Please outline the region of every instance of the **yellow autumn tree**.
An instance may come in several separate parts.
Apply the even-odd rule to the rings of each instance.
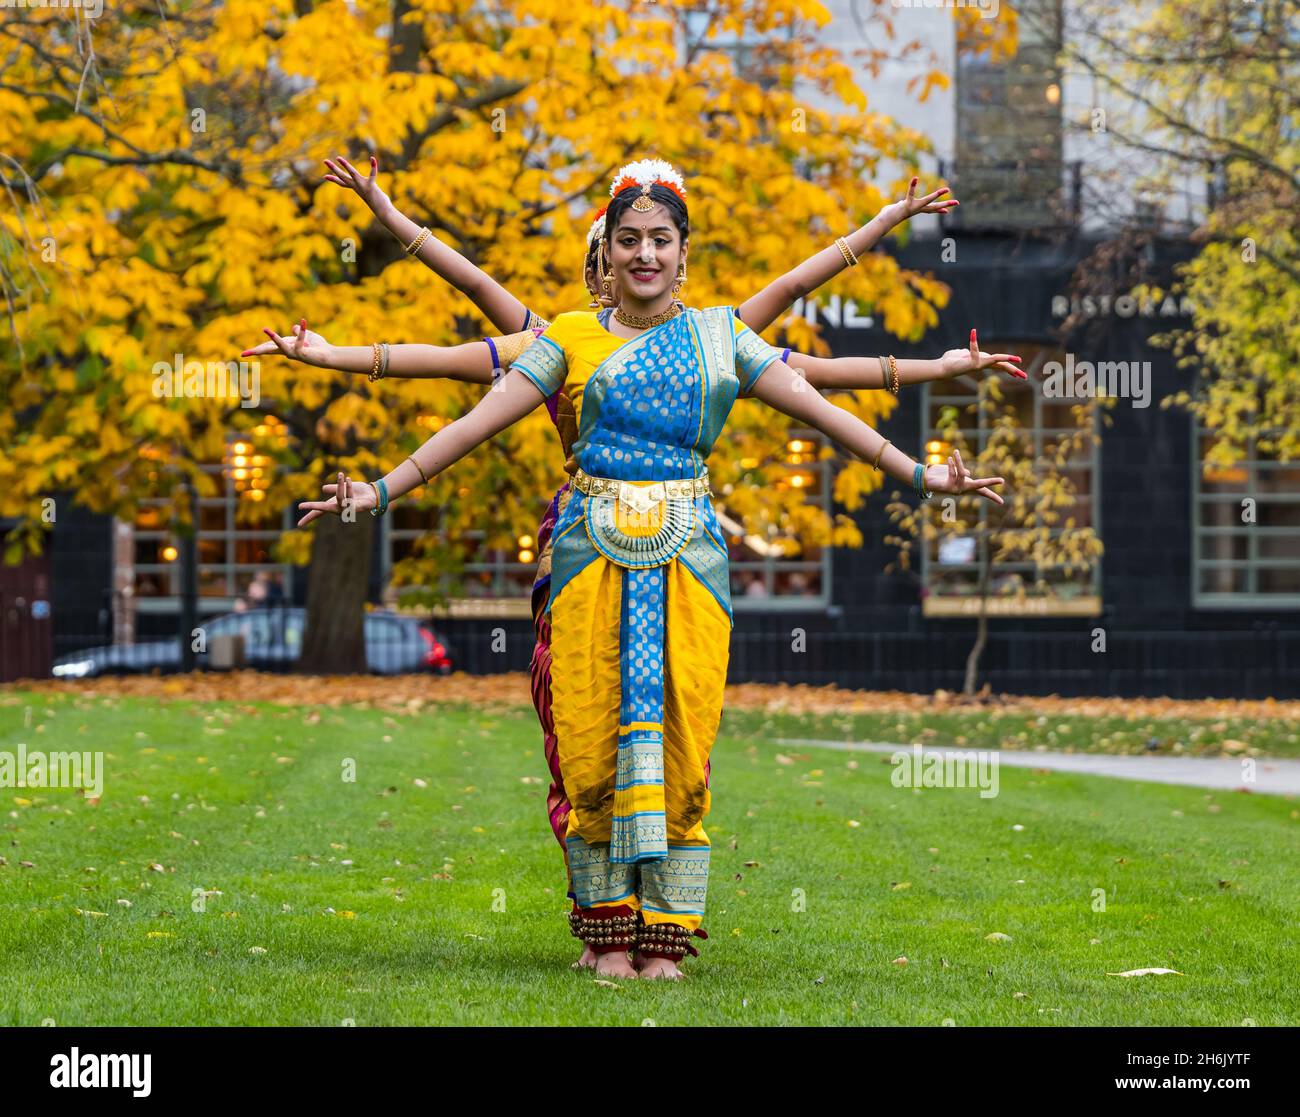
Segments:
[[[19,517],[6,558],[40,547],[46,497],[62,493],[94,510],[130,517],[143,497],[171,497],[173,528],[188,530],[187,490],[214,495],[206,463],[228,460],[232,432],[255,470],[238,515],[251,524],[318,493],[338,468],[368,478],[393,467],[438,426],[473,406],[482,389],[448,381],[391,383],[276,361],[243,370],[247,393],[215,395],[211,375],[262,335],[303,317],[339,345],[404,340],[451,344],[493,331],[470,302],[409,258],[355,197],[321,181],[325,156],[378,154],[393,201],[547,317],[587,304],[580,271],[586,229],[615,169],[631,159],[656,155],[686,173],[693,229],[688,300],[694,305],[737,304],[837,235],[866,222],[890,197],[873,183],[885,158],[910,165],[927,140],[874,111],[850,61],[816,36],[830,16],[812,0],[701,0],[689,3],[426,0],[194,0],[169,7],[129,0],[88,21],[79,9],[9,9],[2,27],[7,66],[0,87],[0,162],[8,203],[0,223],[0,272],[14,344],[0,367],[8,406],[0,415],[0,515]],[[498,547],[533,529],[563,470],[553,432],[542,408],[420,492],[434,535],[418,580],[465,558],[464,532],[477,527]],[[774,523],[806,544],[857,542],[849,517],[828,517],[781,482],[786,420],[771,411],[745,402],[715,454],[714,472],[732,511],[760,529]],[[307,667],[344,671],[362,666],[361,612],[373,524],[345,525],[328,516],[307,532],[286,533],[280,554],[310,565]],[[893,334],[915,340],[934,323],[947,289],[878,253],[837,278],[831,290],[875,312]],[[878,481],[861,463],[847,463],[836,492],[850,511]],[[854,393],[836,401],[874,423],[889,403],[885,393]],[[804,323],[790,323],[786,343],[820,353],[826,348]],[[874,0],[870,18],[887,31],[892,7]],[[805,100],[814,92],[843,106],[831,112]],[[734,43],[748,44],[740,67]]]

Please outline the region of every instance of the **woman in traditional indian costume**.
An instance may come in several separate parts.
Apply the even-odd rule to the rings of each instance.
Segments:
[[[637,949],[644,977],[676,977],[693,935],[701,937],[710,845],[702,823],[711,801],[704,770],[720,720],[732,621],[725,541],[710,502],[706,459],[738,394],[752,395],[823,433],[893,477],[910,481],[919,494],[974,492],[998,504],[1000,478],[972,478],[955,452],[945,466],[925,467],[807,387],[807,380],[724,306],[699,311],[675,301],[684,276],[689,230],[683,188],[674,171],[656,161],[654,182],[616,182],[601,241],[601,289],[619,292],[619,304],[603,323],[590,312],[562,313],[471,412],[442,429],[387,476],[365,484],[345,477],[323,488],[333,499],[303,503],[301,525],[349,506],[383,515],[392,499],[408,493],[565,387],[580,424],[573,448],[576,470],[553,531],[551,581],[547,604],[552,636],[551,685],[559,767],[571,805],[565,835],[575,900],[570,929],[598,955],[598,973],[636,977],[626,952]]]
[[[244,352],[242,356],[280,353],[313,365],[398,378],[444,377],[486,383],[494,382],[549,324],[483,271],[400,212],[378,184],[378,161],[372,156],[368,175],[363,175],[342,157],[327,162],[329,182],[354,190],[381,223],[407,245],[407,250],[466,295],[502,331],[522,318],[524,330],[459,346],[395,345],[336,347],[306,328],[305,319],[293,328],[292,341],[265,330],[272,340]],[[919,213],[942,213],[959,204],[942,188],[917,198],[918,179],[912,178],[906,197],[883,208],[876,218],[775,281],[737,308],[736,315],[756,332],[766,328],[797,299],[852,264],[892,228]],[[864,389],[877,387],[897,392],[900,386],[994,368],[1023,378],[1012,355],[981,353],[973,329],[970,349],[952,350],[935,360],[896,360],[892,358],[818,358],[785,350],[782,357],[801,369],[814,388]],[[551,779],[546,799],[548,820],[563,851],[570,807],[559,766],[551,700],[550,618],[546,611],[551,577],[551,536],[569,481],[554,495],[536,532],[538,563],[531,599],[536,644],[530,665],[532,699],[543,730],[544,753]],[[595,306],[611,307],[617,303],[617,286],[602,292],[596,280],[597,259],[606,209],[600,208],[588,232],[583,278]],[[577,434],[575,409],[563,386],[546,399],[548,412],[557,429],[569,474],[576,468],[571,449]],[[654,181],[650,163],[625,166],[616,176],[610,193],[628,182]],[[588,947],[574,966],[593,966],[597,957]]]

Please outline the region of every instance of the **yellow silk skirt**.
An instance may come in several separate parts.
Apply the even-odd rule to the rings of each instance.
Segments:
[[[623,569],[600,555],[567,583],[551,603],[552,703],[560,769],[571,804],[567,833],[594,845],[610,842],[615,786],[621,705],[620,628]],[[713,594],[677,559],[665,569],[664,634],[664,712],[663,733],[664,795],[668,842],[708,847],[703,821],[712,803],[704,772],[721,719],[729,653],[731,622]],[[676,921],[694,929],[700,919],[642,911],[645,922]]]

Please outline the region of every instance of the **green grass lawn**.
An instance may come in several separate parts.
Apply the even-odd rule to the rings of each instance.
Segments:
[[[713,870],[705,925],[711,936],[681,984],[628,981],[614,989],[568,968],[579,948],[567,931],[563,860],[544,817],[545,766],[532,710],[427,709],[419,714],[38,695],[0,694],[0,748],[103,750],[108,773],[98,806],[69,790],[0,788],[0,1025],[244,1024],[694,1024],[1219,1025],[1300,1023],[1298,921],[1300,813],[1289,799],[1003,769],[998,798],[963,789],[896,789],[880,756],[804,748],[791,757],[729,716],[714,752]],[[1165,966],[1185,974],[1123,979],[1106,972]],[[1106,911],[1094,911],[1094,889],[1105,889]],[[356,761],[355,783],[343,780],[346,761]],[[194,890],[208,891],[203,911],[195,911]]]

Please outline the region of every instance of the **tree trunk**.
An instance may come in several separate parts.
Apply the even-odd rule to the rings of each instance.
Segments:
[[[364,631],[365,604],[369,581],[375,519],[366,512],[357,516],[355,523],[343,523],[339,517],[327,514],[315,521],[312,554],[308,572],[304,644],[299,671],[312,674],[359,674],[367,671]]]
[[[988,553],[987,534],[981,541],[983,560],[979,590],[980,611],[978,620],[976,641],[968,656],[963,689],[963,696],[974,696],[978,677],[979,662],[987,642],[988,628],[987,606],[988,590],[991,579],[991,557]]]
[[[978,664],[987,640],[987,617],[982,611],[978,620],[977,639],[968,656],[963,691],[963,695],[973,697],[978,676]]]

